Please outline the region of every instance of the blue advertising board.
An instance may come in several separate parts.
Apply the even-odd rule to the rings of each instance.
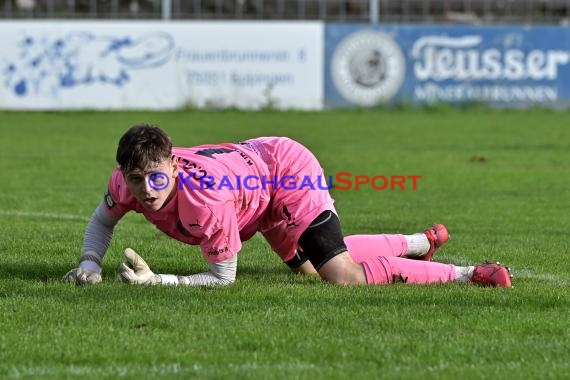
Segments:
[[[386,104],[402,103],[416,105],[439,103],[486,103],[496,106],[519,107],[537,106],[550,107],[570,107],[570,27],[451,26],[328,24],[325,28],[325,106],[357,106],[368,107]]]

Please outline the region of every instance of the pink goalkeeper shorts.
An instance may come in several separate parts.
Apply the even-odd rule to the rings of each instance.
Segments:
[[[306,147],[291,139],[283,137],[263,137],[245,141],[260,154],[268,166],[273,180],[269,185],[273,189],[271,195],[272,199],[260,225],[259,230],[277,254],[285,261],[292,259],[298,246],[298,241],[301,235],[315,218],[324,211],[330,210],[336,213],[332,199],[327,188],[327,184],[322,167],[315,156]]]

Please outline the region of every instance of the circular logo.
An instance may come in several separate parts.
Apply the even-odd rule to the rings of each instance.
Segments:
[[[151,188],[155,190],[162,190],[166,188],[169,184],[170,180],[167,174],[163,172],[154,172],[149,175],[148,179],[148,183]]]
[[[353,33],[346,37],[338,46],[332,56],[331,71],[333,83],[341,95],[347,100],[360,106],[372,106],[389,101],[399,90],[404,80],[405,74],[405,58],[398,44],[387,34],[377,31],[368,30]]]
[[[109,208],[113,208],[113,207],[115,204],[110,194],[106,194],[105,197],[105,201],[108,207]]]

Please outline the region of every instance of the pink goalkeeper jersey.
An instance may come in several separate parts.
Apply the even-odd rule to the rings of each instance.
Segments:
[[[247,145],[229,144],[205,145],[188,148],[173,148],[173,156],[178,157],[179,165],[175,196],[159,211],[150,212],[140,205],[128,190],[122,174],[118,168],[112,173],[105,201],[107,211],[113,219],[119,219],[130,210],[140,213],[160,230],[175,239],[193,245],[200,245],[203,254],[207,261],[213,263],[222,261],[237,254],[241,248],[241,242],[250,239],[258,229],[270,200],[271,186],[260,186],[256,189],[252,189],[257,184],[253,181],[249,182],[251,186],[246,188],[237,184],[248,176],[256,176],[250,178],[270,178],[269,168],[256,151]]]

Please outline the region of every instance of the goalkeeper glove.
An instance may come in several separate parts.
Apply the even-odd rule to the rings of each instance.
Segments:
[[[128,248],[124,250],[125,261],[119,267],[117,278],[120,282],[145,285],[155,285],[161,283],[161,277],[152,272],[152,271],[148,265],[141,256],[136,253],[132,248]]]
[[[87,252],[82,257],[82,259],[78,267],[71,270],[64,276],[63,280],[70,283],[74,283],[78,285],[96,284],[102,282],[101,272],[101,268],[97,262],[90,260],[92,258],[98,259],[98,255]]]

